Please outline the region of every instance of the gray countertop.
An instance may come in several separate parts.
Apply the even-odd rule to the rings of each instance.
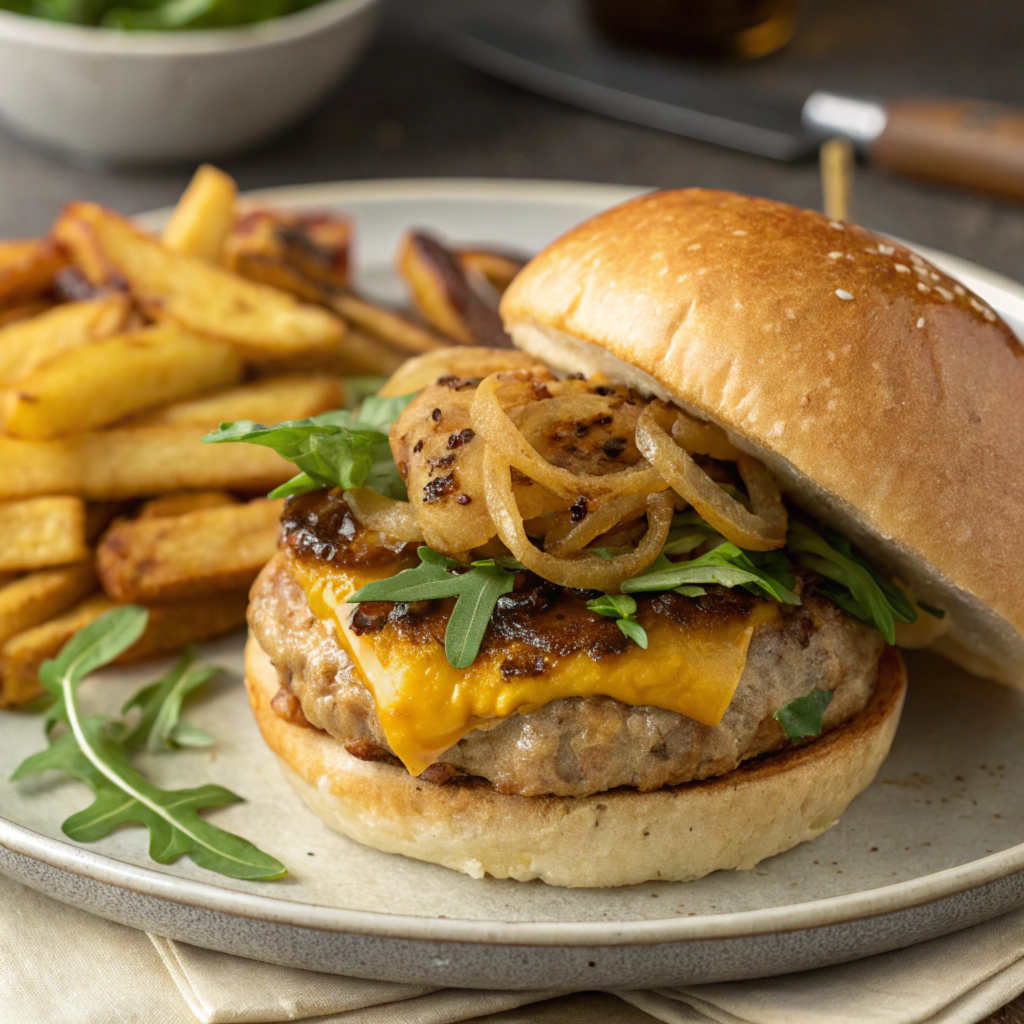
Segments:
[[[553,33],[581,31],[572,2],[521,0],[515,5],[482,0],[393,0],[382,30],[352,77],[307,120],[264,149],[223,163],[245,189],[312,181],[411,176],[480,176],[573,179],[656,186],[703,185],[756,193],[807,206],[821,203],[816,165],[784,165],[582,112],[496,82],[425,45],[409,27],[412,14],[427,9],[436,21],[454,3],[490,4],[505,17],[510,7]],[[899,0],[822,0],[806,13],[803,31],[786,51],[756,64],[706,69],[707,73],[798,99],[817,84],[886,95],[918,91],[970,94],[1024,105],[1024,77],[1019,73],[1024,45],[1024,11],[1018,0]],[[854,218],[880,230],[960,255],[1020,280],[1024,278],[1024,207],[946,188],[917,183],[862,166],[856,178]],[[96,200],[131,214],[172,202],[188,180],[192,167],[110,169],[70,166],[8,134],[0,133],[0,238],[43,232],[62,203],[71,199]]]

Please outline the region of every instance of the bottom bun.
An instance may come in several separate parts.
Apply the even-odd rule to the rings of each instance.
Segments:
[[[752,761],[724,776],[644,793],[622,788],[586,797],[525,797],[501,794],[483,780],[438,785],[420,781],[396,765],[358,760],[327,733],[283,720],[269,706],[279,687],[277,671],[251,635],[245,652],[246,683],[256,720],[266,742],[280,759],[285,776],[311,808],[329,827],[365,845],[453,868],[478,878],[486,875],[577,887],[618,886],[653,880],[691,881],[719,869],[750,869],[760,861],[818,836],[836,822],[853,798],[871,783],[890,749],[902,708],[907,674],[897,649],[887,648],[880,660],[878,682],[870,702],[858,716],[817,740],[784,752]]]

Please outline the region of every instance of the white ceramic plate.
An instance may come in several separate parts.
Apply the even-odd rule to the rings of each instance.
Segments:
[[[861,957],[936,936],[1024,905],[1024,695],[971,677],[926,653],[908,657],[911,685],[900,733],[879,778],[828,834],[746,872],[718,873],[693,884],[647,884],[620,889],[567,890],[494,879],[474,880],[455,872],[361,847],[327,830],[293,794],[258,735],[240,683],[241,636],[208,645],[204,656],[225,666],[229,675],[188,716],[219,738],[214,752],[182,752],[145,765],[157,780],[176,787],[219,782],[247,797],[247,803],[213,812],[210,819],[251,839],[286,863],[291,875],[280,883],[240,883],[203,872],[187,860],[163,869],[146,859],[146,834],[133,827],[87,847],[64,839],[59,823],[88,799],[81,785],[53,780],[0,785],[0,869],[58,898],[121,922],[207,947],[260,959],[343,974],[442,985],[515,988],[619,988],[690,983],[782,973]],[[438,181],[315,186],[264,193],[257,197],[283,206],[343,209],[357,220],[358,263],[365,286],[394,298],[400,292],[388,269],[400,234],[410,224],[433,228],[453,239],[491,241],[532,251],[589,214],[629,197],[634,191],[593,185]],[[982,295],[1024,334],[1024,288],[959,260],[928,254]],[[0,712],[0,777],[43,743],[37,718]],[[138,682],[156,672],[151,666],[106,675],[82,688],[90,707],[114,710]]]

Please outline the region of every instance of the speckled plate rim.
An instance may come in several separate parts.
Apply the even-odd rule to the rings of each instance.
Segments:
[[[888,886],[784,907],[656,921],[618,922],[505,922],[431,918],[331,908],[233,890],[215,884],[179,878],[165,872],[133,865],[43,835],[0,817],[0,844],[13,852],[56,868],[122,889],[181,904],[241,917],[312,929],[414,940],[540,946],[642,945],[745,937],[823,927],[879,916],[932,903],[1024,871],[1024,843],[949,869]],[[382,201],[494,201],[581,207],[581,216],[626,200],[646,190],[585,183],[466,179],[403,179],[301,186],[248,193],[245,198],[293,208],[339,206]],[[945,267],[982,295],[1001,313],[1024,323],[1024,286],[958,258],[916,246],[918,251]],[[157,227],[170,212],[162,209],[140,217],[143,222]]]

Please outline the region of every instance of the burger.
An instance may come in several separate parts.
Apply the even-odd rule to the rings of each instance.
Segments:
[[[826,831],[874,777],[892,744],[904,699],[905,671],[897,646],[930,646],[975,673],[1015,684],[1024,679],[1024,576],[1009,541],[1024,534],[1024,352],[1010,330],[983,301],[907,248],[855,226],[774,202],[716,191],[686,190],[651,194],[594,217],[556,241],[521,270],[500,303],[512,349],[456,347],[411,360],[356,414],[340,412],[275,427],[229,424],[211,439],[272,444],[303,470],[286,488],[281,549],[252,588],[245,678],[260,731],[304,801],[332,828],[363,844],[482,876],[590,887],[697,878],[718,869],[745,869]]]

